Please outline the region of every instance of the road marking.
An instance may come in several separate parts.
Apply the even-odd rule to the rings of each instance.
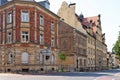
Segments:
[[[102,76],[100,77],[99,77],[93,80],[116,80],[114,78],[106,76]]]
[[[120,73],[117,73],[113,76],[120,76]]]

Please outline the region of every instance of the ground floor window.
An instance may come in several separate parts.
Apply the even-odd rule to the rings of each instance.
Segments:
[[[22,63],[26,64],[27,62],[28,64],[28,53],[27,52],[23,52],[21,58]]]

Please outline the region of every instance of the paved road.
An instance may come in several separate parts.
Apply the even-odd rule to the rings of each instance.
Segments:
[[[113,69],[115,70],[111,70],[99,72],[71,72],[67,73],[69,72],[65,73],[51,73],[50,75],[50,73],[42,75],[33,75],[23,74],[25,75],[21,74],[8,74],[0,73],[0,80],[120,80],[120,69]]]

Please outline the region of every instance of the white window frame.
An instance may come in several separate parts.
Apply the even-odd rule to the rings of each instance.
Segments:
[[[54,31],[55,25],[54,26],[54,21],[51,21],[51,31]]]
[[[44,18],[41,14],[40,16],[40,26],[43,26],[44,24]]]
[[[13,59],[14,55],[10,52],[8,56],[8,63],[13,63],[13,62],[14,57]],[[12,55],[12,56],[11,57],[11,55]]]
[[[43,60],[44,62],[43,58],[44,60],[43,54],[40,53],[39,58],[39,63],[42,64],[43,64]]]
[[[40,44],[44,44],[44,35],[42,34],[40,34]]]
[[[29,13],[29,11],[22,11],[21,14],[21,21],[24,22],[29,22],[29,16],[30,18]]]
[[[23,43],[25,43],[29,42],[29,32],[25,31],[24,30],[21,34],[21,39]]]
[[[53,38],[51,38],[51,47],[54,47],[55,45],[55,39]]]
[[[7,23],[12,23],[12,13],[8,13],[7,18]]]
[[[12,43],[12,33],[10,32],[8,32],[7,37],[7,41],[8,43]]]

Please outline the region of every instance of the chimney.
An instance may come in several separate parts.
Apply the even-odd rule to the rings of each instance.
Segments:
[[[70,3],[69,6],[72,10],[74,10],[75,13],[75,9],[76,3]]]

